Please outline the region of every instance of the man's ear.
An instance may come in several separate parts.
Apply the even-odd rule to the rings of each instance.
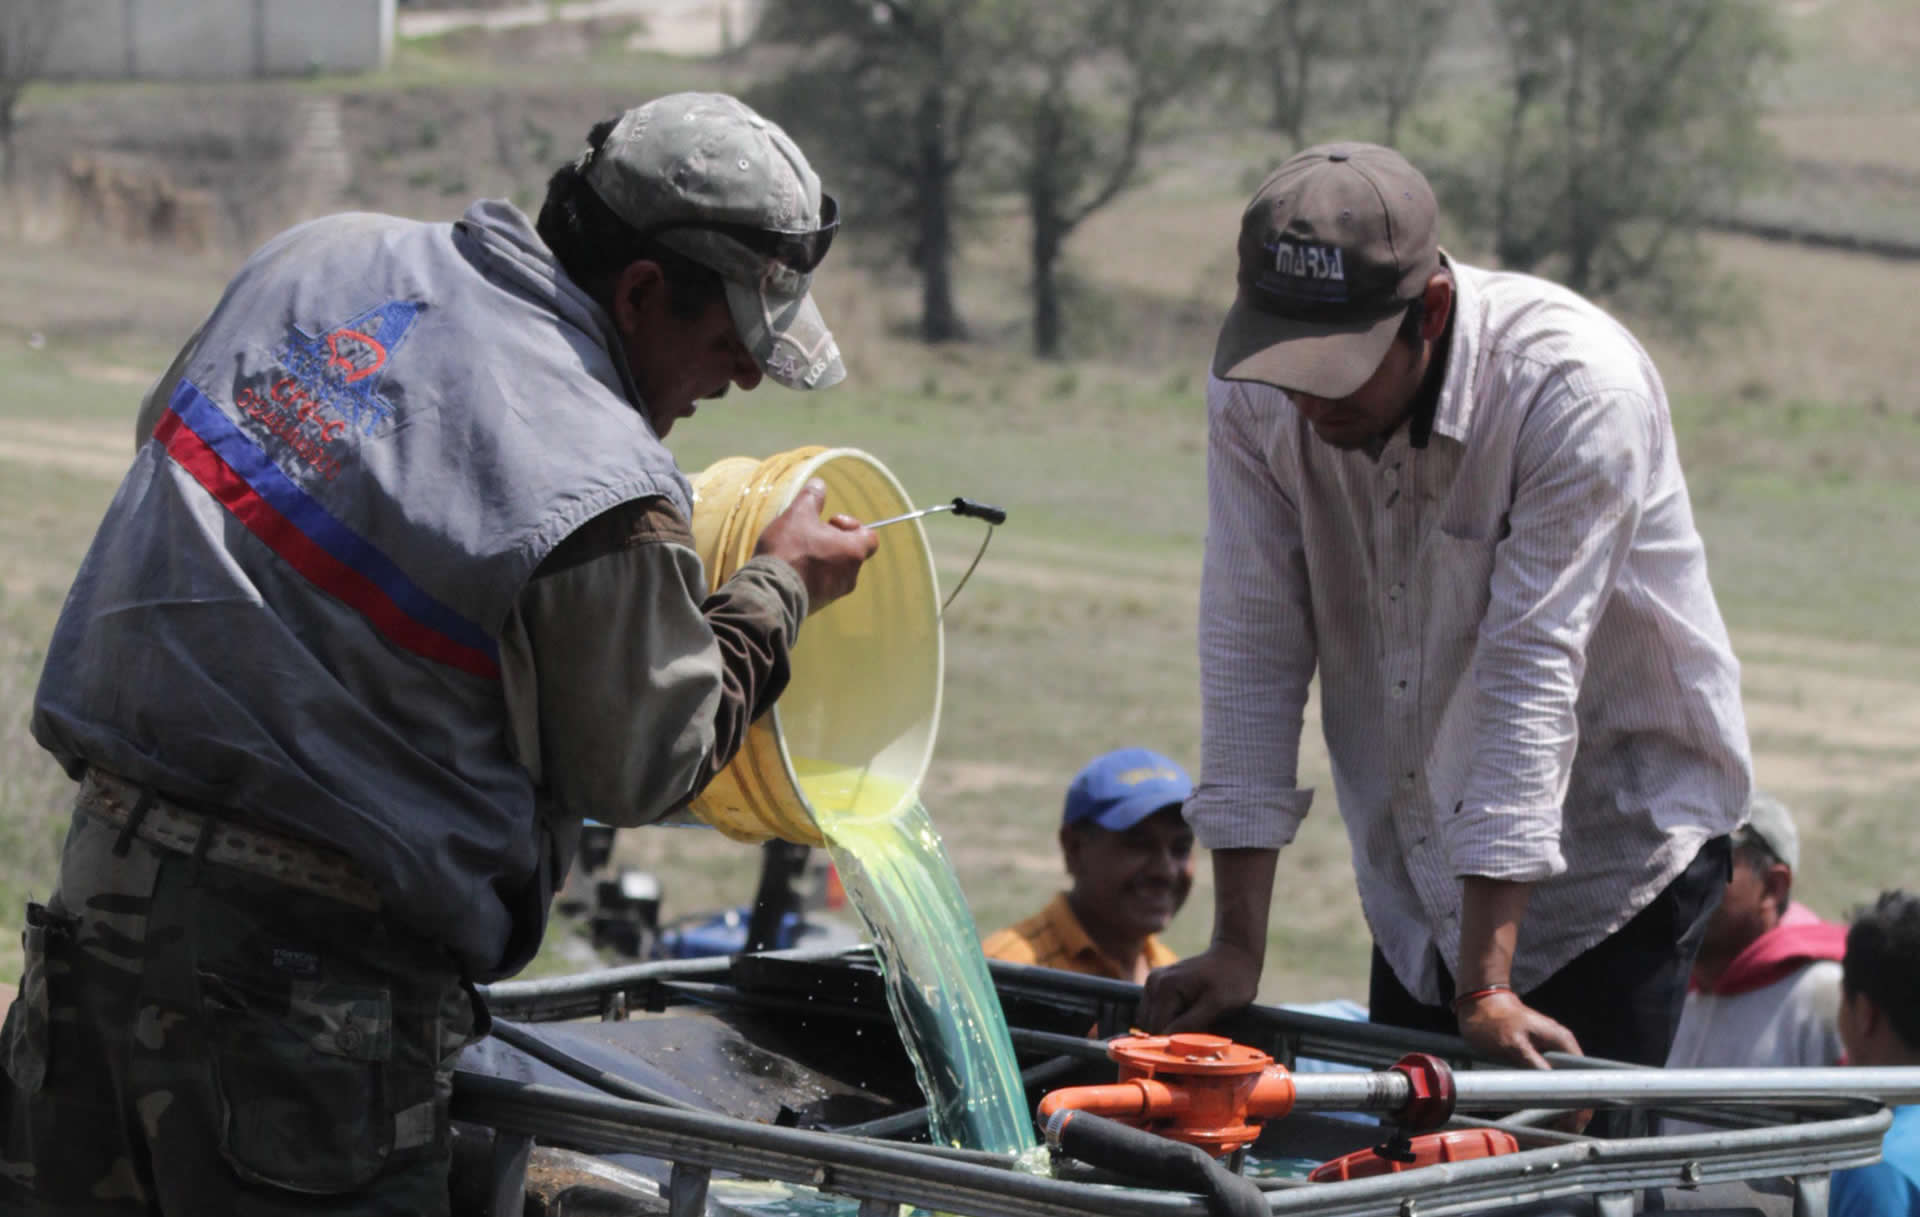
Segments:
[[[612,318],[621,335],[631,336],[648,328],[664,304],[668,285],[659,264],[650,260],[641,259],[629,263],[616,275],[610,295]]]
[[[1761,874],[1764,890],[1769,903],[1776,907],[1784,907],[1790,898],[1792,882],[1792,869],[1783,863],[1776,862],[1767,866]]]
[[[1071,826],[1062,825],[1058,833],[1058,840],[1066,869],[1069,875],[1075,874],[1083,839],[1081,834]]]
[[[1420,329],[1422,340],[1429,342],[1436,341],[1444,332],[1450,317],[1455,297],[1453,279],[1447,271],[1438,271],[1428,279],[1424,293],[1424,312]]]
[[[1885,1021],[1884,1012],[1872,998],[1863,992],[1853,995],[1853,999],[1857,1004],[1857,1014],[1862,1041],[1871,1043],[1882,1034]]]

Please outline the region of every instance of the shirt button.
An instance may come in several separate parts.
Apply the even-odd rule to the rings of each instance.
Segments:
[[[1416,775],[1414,771],[1407,771],[1402,775],[1401,780],[1402,785],[1410,787],[1415,783]]]
[[[1386,468],[1383,475],[1386,482],[1389,486],[1396,485],[1398,480],[1398,465],[1394,465]]]
[[[1403,696],[1407,687],[1407,683],[1404,679],[1395,683],[1391,690],[1391,696],[1397,699]]]
[[[1388,591],[1388,600],[1397,602],[1401,597],[1404,592],[1404,583],[1397,582],[1390,587]]]

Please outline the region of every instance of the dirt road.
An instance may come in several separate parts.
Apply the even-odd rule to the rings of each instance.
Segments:
[[[719,54],[730,49],[749,33],[759,17],[762,0],[578,0],[562,5],[539,3],[492,9],[447,10],[401,13],[397,19],[397,32],[402,38],[433,37],[460,29],[479,28],[498,31],[529,27],[552,21],[580,21],[597,18],[628,16],[641,18],[646,26],[628,43],[629,49],[693,56]]]

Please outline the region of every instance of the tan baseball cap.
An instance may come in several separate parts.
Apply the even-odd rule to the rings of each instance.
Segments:
[[[658,98],[626,112],[582,169],[587,183],[610,209],[644,235],[721,274],[740,337],[768,377],[793,389],[822,389],[840,382],[846,375],[838,348],[810,294],[811,274],[825,254],[838,225],[838,208],[796,144],[777,126],[734,97],[722,94],[682,93]]]
[[[1761,841],[1775,857],[1793,870],[1798,870],[1799,858],[1799,834],[1791,811],[1781,800],[1769,794],[1756,790],[1751,794],[1746,829]]]
[[[1310,147],[1288,159],[1265,180],[1244,213],[1238,245],[1238,292],[1218,337],[1212,368],[1223,379],[1256,381],[1329,399],[1344,398],[1361,387],[1381,364],[1406,310],[1441,264],[1435,237],[1437,205],[1428,181],[1397,152],[1376,144],[1345,142]]]

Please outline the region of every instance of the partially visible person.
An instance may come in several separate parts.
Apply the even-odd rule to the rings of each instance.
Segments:
[[[1874,1067],[1920,1067],[1920,896],[1897,890],[1883,893],[1872,907],[1857,914],[1847,932],[1838,1025],[1850,1065]],[[1920,1217],[1920,1104],[1895,1107],[1892,1124],[1884,1138],[1880,1163],[1834,1173],[1827,1209],[1831,1217]]]
[[[1037,914],[987,937],[982,949],[989,958],[1141,983],[1152,969],[1178,960],[1158,938],[1184,903],[1193,885],[1193,835],[1180,810],[1193,785],[1177,762],[1144,748],[1128,748],[1105,754],[1083,768],[1068,787],[1058,839],[1072,885]]]
[[[1733,871],[1691,972],[1691,986],[1667,1063],[1669,1067],[1751,1066],[1755,1067],[1830,1066],[1838,1063],[1844,1053],[1836,1025],[1847,927],[1824,921],[1790,895],[1799,860],[1799,837],[1789,808],[1777,798],[1757,792],[1750,804],[1748,823],[1733,836]]]
[[[474,984],[514,974],[535,954],[586,816],[621,825],[656,823],[701,791],[785,688],[802,620],[852,588],[877,539],[853,518],[824,515],[824,486],[809,482],[728,580],[711,587],[691,534],[692,491],[663,441],[675,424],[735,387],[826,388],[845,372],[809,290],[839,211],[796,144],[734,97],[678,93],[595,125],[577,159],[555,170],[537,221],[503,200],[481,200],[452,223],[348,213],[290,229],[250,257],[140,409],[140,447],[75,580],[47,649],[31,729],[78,786],[54,894],[27,907],[22,989],[0,1033],[0,1214],[446,1215],[453,1059],[487,1024]]]
[[[1207,389],[1209,514],[1199,608],[1203,759],[1200,784],[1185,810],[1214,866],[1215,925],[1207,951],[1151,977],[1138,1017],[1154,1032],[1201,1030],[1253,1000],[1264,964],[1278,859],[1310,808],[1296,765],[1309,691],[1316,681],[1333,784],[1373,945],[1368,1007],[1375,1023],[1461,1035],[1480,1056],[1543,1069],[1554,1050],[1658,1066],[1667,1059],[1700,940],[1729,873],[1730,841],[1750,799],[1751,769],[1736,660],[1713,594],[1659,372],[1633,335],[1589,300],[1536,277],[1464,264],[1437,245],[1438,204],[1427,178],[1392,149],[1340,142],[1298,152],[1265,181],[1241,216],[1237,297],[1220,330]]]

